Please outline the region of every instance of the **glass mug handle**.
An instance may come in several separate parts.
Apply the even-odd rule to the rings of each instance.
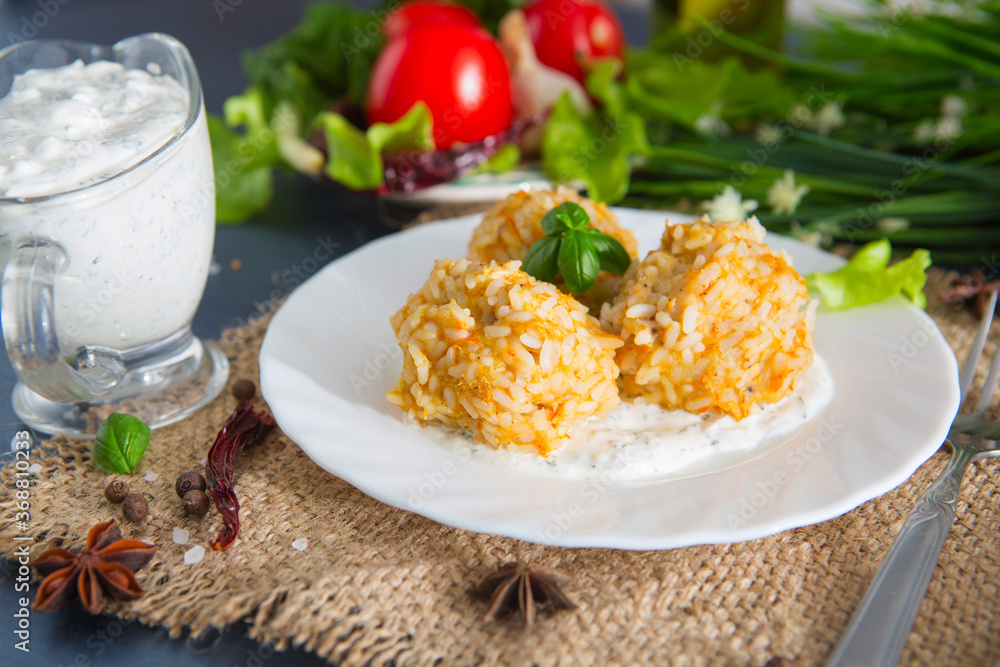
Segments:
[[[67,265],[66,253],[57,242],[42,238],[27,238],[15,243],[11,257],[3,273],[0,303],[4,338],[9,359],[18,377],[27,387],[48,400],[60,402],[75,402],[95,399],[105,395],[121,382],[126,372],[126,365],[120,353],[110,348],[98,346],[83,346],[66,354],[58,341],[55,307],[55,278]]]

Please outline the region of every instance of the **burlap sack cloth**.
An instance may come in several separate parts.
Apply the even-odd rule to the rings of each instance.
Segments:
[[[795,658],[805,665],[820,664],[828,657],[909,510],[946,461],[940,452],[901,487],[837,519],[750,542],[649,552],[553,548],[449,528],[374,500],[320,469],[278,431],[243,456],[237,480],[242,526],[237,542],[226,552],[208,552],[200,563],[185,566],[182,555],[193,545],[207,546],[221,527],[215,510],[202,520],[186,517],[172,487],[178,474],[198,466],[235,401],[227,391],[211,405],[181,423],[157,431],[132,485],[150,498],[150,518],[142,525],[123,523],[123,534],[156,543],[160,550],[138,576],[147,594],[135,603],[110,603],[108,613],[196,635],[245,619],[252,637],[284,648],[294,643],[344,665],[508,664],[513,665],[594,664],[761,665],[774,655]],[[1000,533],[995,506],[1000,463],[978,463],[967,477],[955,522],[902,661],[908,665],[979,665],[1000,663]],[[33,554],[59,544],[79,549],[91,525],[121,513],[102,498],[108,477],[90,462],[89,444],[53,439],[32,459],[43,467],[35,477],[29,534],[36,538]],[[515,615],[488,626],[479,621],[485,605],[468,591],[484,575],[508,560],[528,561],[561,570],[577,578],[567,590],[580,609],[558,613],[542,612],[532,632],[526,632]],[[224,336],[223,345],[232,363],[232,378],[258,378],[258,350],[266,327],[262,324]],[[961,358],[975,327],[974,315],[937,302],[932,284],[930,310]],[[3,473],[0,543],[8,556],[16,547],[10,466]],[[171,540],[174,526],[190,531],[189,545],[179,546]],[[308,541],[304,552],[290,546],[301,537]],[[148,471],[159,474],[155,482],[143,479]]]

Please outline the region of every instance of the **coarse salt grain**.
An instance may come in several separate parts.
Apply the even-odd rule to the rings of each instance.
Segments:
[[[159,476],[157,473],[153,472],[149,472],[144,475],[144,480],[152,482],[157,480]]]
[[[184,563],[187,565],[191,565],[200,562],[203,558],[205,554],[205,549],[200,546],[194,546],[193,548],[184,553]]]
[[[306,538],[301,538],[292,542],[291,545],[293,548],[299,551],[305,551],[308,545],[308,542]]]
[[[189,537],[189,531],[179,528],[175,527],[173,530],[172,539],[175,544],[182,545],[186,544]]]

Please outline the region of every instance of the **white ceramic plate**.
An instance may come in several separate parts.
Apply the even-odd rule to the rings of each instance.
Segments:
[[[402,359],[388,319],[426,279],[436,259],[463,256],[477,216],[424,225],[377,240],[331,264],[292,293],[271,323],[261,350],[261,390],[283,431],[319,465],[377,499],[455,527],[561,546],[653,549],[748,540],[835,517],[901,483],[940,446],[958,406],[957,367],[952,352],[928,316],[902,299],[841,313],[820,313],[816,326],[816,348],[832,368],[836,397],[822,415],[789,440],[765,447],[735,464],[730,458],[696,475],[639,483],[568,481],[530,476],[465,460],[427,438],[419,427],[403,424],[400,412],[383,397],[398,379]],[[659,244],[665,213],[618,209],[621,223],[635,232],[644,253]],[[833,270],[843,260],[786,238],[771,235],[768,242],[791,253],[800,272]]]

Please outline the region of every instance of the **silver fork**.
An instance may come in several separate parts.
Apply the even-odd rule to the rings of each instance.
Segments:
[[[972,414],[959,416],[953,423],[946,441],[953,451],[948,464],[922,496],[908,517],[829,662],[827,667],[890,667],[898,664],[954,518],[963,476],[968,466],[977,459],[999,455],[1000,423],[986,420],[985,414],[991,402],[1000,372],[1000,350],[993,357],[988,375]],[[998,295],[994,291],[960,376],[962,404],[964,408],[991,325]]]

